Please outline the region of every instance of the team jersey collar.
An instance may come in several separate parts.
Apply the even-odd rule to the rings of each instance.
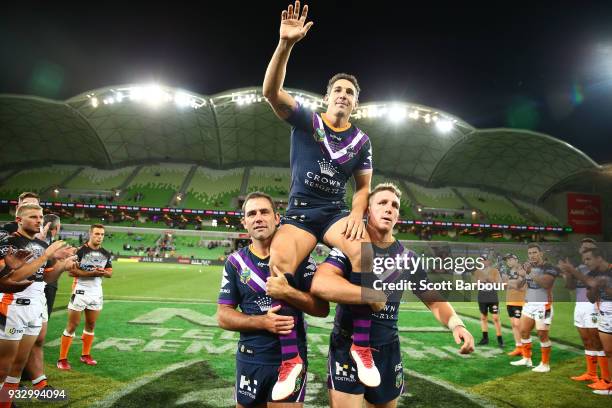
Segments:
[[[325,113],[323,113],[320,115],[325,125],[335,132],[342,132],[347,130],[352,126],[351,122],[347,122],[347,125],[343,127],[334,127],[330,122],[325,116]]]
[[[251,253],[256,257],[262,260],[265,260],[269,258],[269,254],[268,256],[264,256],[256,251],[254,248],[253,244],[249,244],[248,248]]]

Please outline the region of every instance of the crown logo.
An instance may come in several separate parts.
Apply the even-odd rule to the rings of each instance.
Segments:
[[[321,173],[330,177],[334,177],[334,176],[337,172],[337,171],[333,166],[331,161],[327,162],[324,158],[323,160],[317,161],[320,167],[320,169]]]

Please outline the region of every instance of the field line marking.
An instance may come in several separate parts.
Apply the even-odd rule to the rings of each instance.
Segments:
[[[115,392],[110,393],[107,397],[91,406],[91,407],[102,408],[110,407],[118,400],[124,396],[145,385],[163,376],[164,375],[176,370],[187,367],[196,363],[204,361],[203,359],[194,359],[177,363],[169,366],[161,370],[144,376],[130,383],[124,388]]]
[[[449,390],[453,392],[461,395],[480,406],[484,408],[495,408],[495,406],[487,400],[479,396],[470,393],[445,381],[428,376],[417,372],[412,370],[406,369],[405,371],[410,375],[417,378],[433,383]]]
[[[584,350],[569,344],[560,343],[560,342],[552,340],[553,345],[557,348],[564,350],[569,351],[573,353],[582,355],[584,354]],[[466,320],[470,320],[475,323],[480,323],[480,319],[474,317],[461,314],[461,317]]]

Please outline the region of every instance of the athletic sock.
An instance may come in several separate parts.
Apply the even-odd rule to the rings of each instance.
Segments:
[[[297,310],[286,303],[287,302],[274,300],[271,307],[274,307],[280,304],[281,308],[277,313],[281,315],[292,316],[294,320],[294,326],[289,334],[285,335],[279,335],[279,339],[281,344],[281,355],[282,361],[290,360],[299,354],[297,338]]]
[[[42,375],[36,379],[32,380],[32,385],[34,389],[38,389],[39,390],[45,388],[48,384],[47,378],[44,374]]]
[[[94,339],[94,332],[90,333],[84,330],[83,329],[82,340],[83,345],[82,350],[82,355],[90,355],[91,351],[91,349]]]
[[[350,305],[349,307],[352,316],[353,332],[353,344],[363,347],[370,347],[370,334],[372,310],[369,305]],[[350,282],[358,286],[361,286],[361,273],[351,273],[350,278]]]
[[[0,408],[10,408],[12,404],[12,398],[9,393],[10,390],[16,391],[19,387],[20,378],[16,377],[7,376],[0,392],[0,397],[1,395],[0,402]]]
[[[597,376],[597,351],[587,350],[585,350],[585,356],[587,368],[587,374],[591,376]]]
[[[527,339],[522,339],[522,352],[523,358],[530,359],[531,359],[532,355],[532,342],[531,338]]]
[[[552,342],[548,341],[546,342],[542,342],[541,345],[541,358],[542,358],[541,362],[548,365],[550,364],[551,348],[551,343]]]
[[[68,354],[72,341],[73,341],[74,333],[70,334],[65,329],[61,338],[60,351],[59,360],[63,360],[67,359]]]
[[[598,351],[597,362],[600,368],[601,378],[609,382],[611,381],[610,373],[608,364],[608,360],[606,356],[604,351]]]

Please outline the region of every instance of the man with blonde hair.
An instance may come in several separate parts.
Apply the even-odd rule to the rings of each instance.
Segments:
[[[75,250],[62,241],[57,241],[50,245],[35,237],[40,230],[43,219],[42,208],[36,204],[23,204],[18,207],[16,214],[17,232],[6,239],[0,248],[0,267],[6,267],[2,254],[6,254],[8,250],[26,250],[32,253],[31,260],[15,269],[12,273],[13,279],[18,282],[28,278],[34,282],[18,293],[0,293],[0,380],[3,384],[0,393],[0,408],[8,408],[11,404],[11,398],[8,398],[10,390],[17,389],[22,371],[26,363],[32,347],[42,328],[46,307],[44,292],[45,281],[55,281],[63,271],[75,267],[73,257]]]

